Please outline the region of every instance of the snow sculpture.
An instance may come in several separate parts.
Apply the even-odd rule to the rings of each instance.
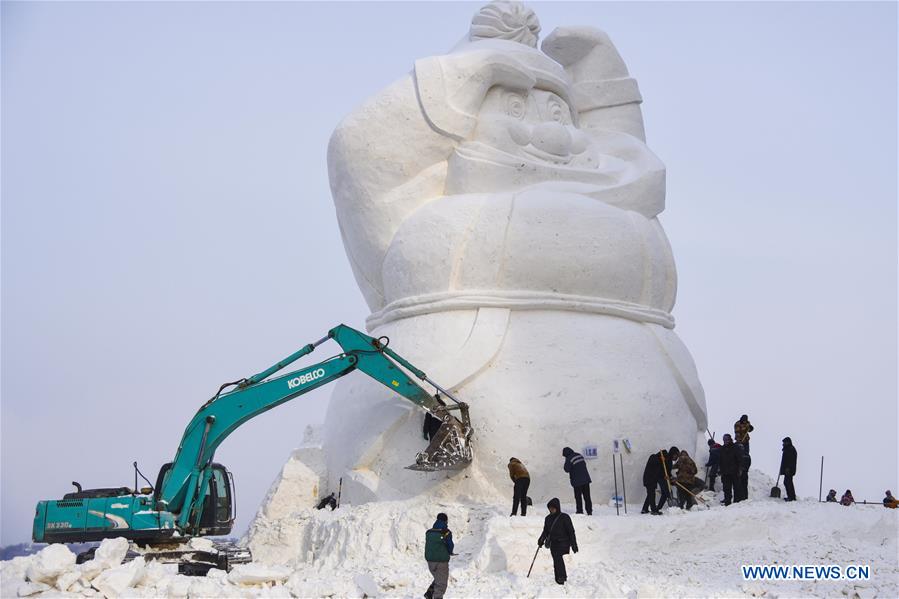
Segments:
[[[475,14],[468,36],[448,54],[416,60],[413,71],[379,92],[342,121],[334,132],[328,152],[329,174],[342,236],[353,271],[372,312],[366,323],[372,335],[390,337],[391,346],[470,404],[475,433],[475,463],[464,472],[424,474],[403,469],[425,445],[420,433],[422,414],[365,377],[346,377],[335,388],[324,428],[323,451],[331,488],[342,476],[344,497],[354,503],[428,493],[448,498],[482,498],[511,494],[505,466],[510,456],[520,457],[531,471],[533,498],[563,494],[568,478],[562,471],[562,447],[599,446],[601,459],[591,462],[595,498],[604,503],[613,488],[608,455],[613,439],[628,438],[635,450],[626,480],[633,497],[640,495],[643,461],[650,452],[675,444],[694,452],[706,429],[706,405],[691,356],[672,329],[676,281],[672,251],[657,217],[664,207],[665,167],[645,144],[638,87],[606,33],[591,27],[559,27],[536,49],[540,26],[534,12],[518,3],[497,1]]]

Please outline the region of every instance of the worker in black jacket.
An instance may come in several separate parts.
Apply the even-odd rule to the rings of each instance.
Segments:
[[[538,540],[538,547],[549,546],[553,560],[555,580],[557,584],[564,585],[567,579],[567,574],[563,556],[571,551],[578,553],[578,547],[574,528],[569,515],[561,511],[559,498],[553,498],[548,502],[547,507],[550,513],[545,517],[544,529]]]
[[[582,455],[574,451],[569,447],[565,447],[561,454],[566,458],[563,467],[564,471],[569,473],[570,483],[574,491],[576,506],[576,514],[582,514],[585,507],[587,515],[592,515],[592,504],[589,485],[592,481],[588,472],[585,459]]]
[[[733,499],[736,484],[741,472],[742,453],[739,446],[734,443],[730,434],[726,434],[722,437],[724,443],[720,450],[719,457],[719,471],[721,475],[722,483],[724,490],[724,505],[730,505]]]
[[[739,443],[735,443],[740,449],[741,455],[740,474],[735,482],[734,503],[748,499],[748,473],[752,462],[750,454],[747,451],[745,445]]]
[[[715,482],[719,472],[719,457],[721,445],[717,443],[712,439],[708,439],[709,457],[706,464],[707,472],[707,486],[710,491],[715,491]]]
[[[662,464],[663,460],[667,459],[666,451],[662,450],[657,453],[651,454],[648,459],[643,474],[643,483],[647,493],[641,513],[645,514],[650,512],[654,515],[660,514],[661,501],[657,509],[655,502],[655,491],[656,487],[661,482],[664,486],[664,474]],[[664,493],[667,489],[663,486],[663,501],[665,500]]]
[[[787,496],[783,499],[786,501],[795,501],[796,497],[793,482],[793,477],[796,473],[797,461],[797,451],[793,445],[790,437],[785,437],[782,441],[783,445],[782,452],[782,458],[780,468],[780,473],[784,478],[784,485]]]

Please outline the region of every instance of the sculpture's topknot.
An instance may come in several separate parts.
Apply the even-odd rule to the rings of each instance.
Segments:
[[[471,41],[482,39],[503,39],[518,42],[536,48],[540,27],[539,21],[533,10],[524,6],[521,2],[505,0],[495,0],[482,8],[473,16],[469,36]]]

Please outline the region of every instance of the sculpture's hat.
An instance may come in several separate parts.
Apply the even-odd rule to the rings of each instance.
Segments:
[[[525,90],[537,87],[554,92],[570,104],[571,82],[563,66],[536,48],[537,36],[541,28],[534,12],[519,3],[499,1],[485,6],[474,16],[469,33],[449,54],[421,59],[415,62],[416,83],[423,109],[430,122],[442,133],[458,139],[465,139],[477,125],[477,113],[488,90],[496,84]]]

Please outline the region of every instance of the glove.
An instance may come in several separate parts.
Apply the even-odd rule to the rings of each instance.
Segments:
[[[543,546],[543,542],[540,540],[538,540],[537,543],[538,548],[542,547]]]
[[[423,435],[424,440],[428,440],[428,433],[426,432],[424,432]]]
[[[576,545],[572,547],[572,550],[574,554],[578,553],[578,547]]]

